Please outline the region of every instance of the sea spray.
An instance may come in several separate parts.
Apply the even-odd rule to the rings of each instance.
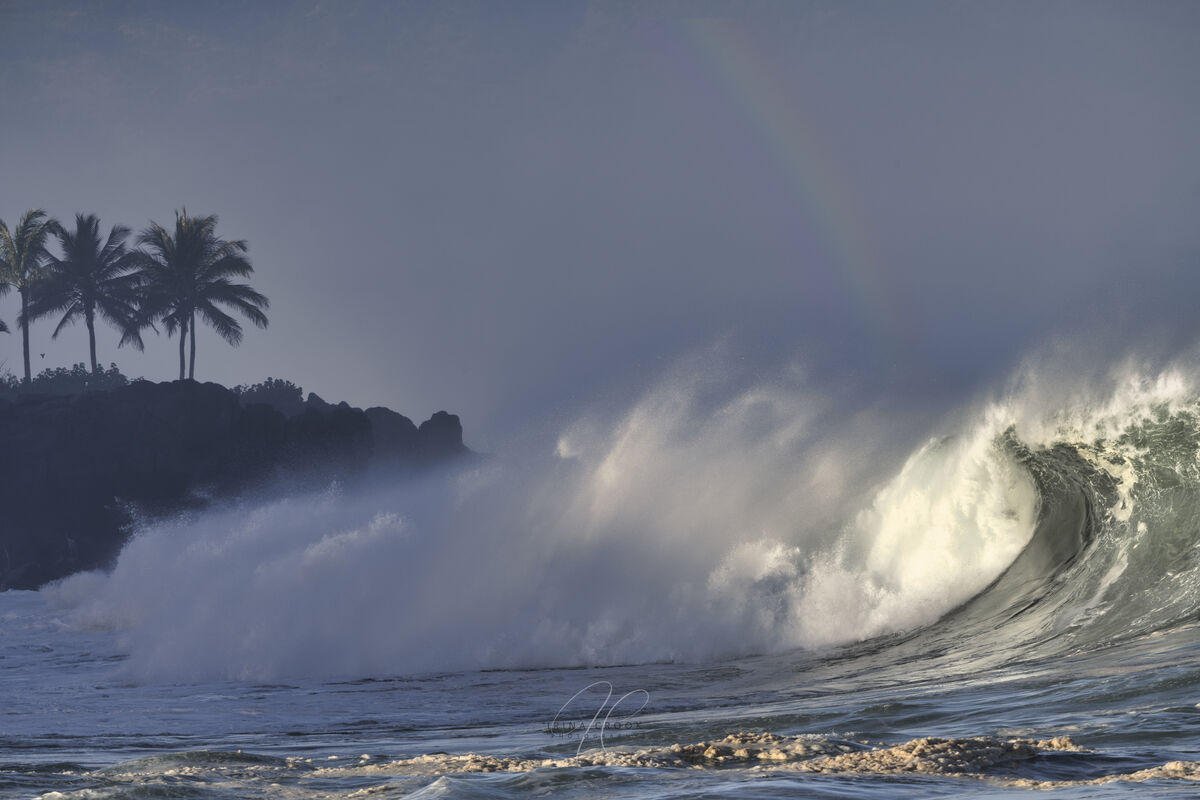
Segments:
[[[707,372],[679,370],[585,442],[579,424],[563,435],[556,453],[526,459],[504,458],[409,485],[390,482],[382,475],[372,486],[223,507],[145,528],[128,544],[110,578],[73,578],[56,590],[61,598],[87,596],[75,613],[80,624],[119,626],[132,655],[128,667],[139,677],[198,679],[215,676],[263,679],[291,675],[367,674],[498,666],[532,666],[712,658],[794,645],[785,633],[786,600],[803,559],[837,537],[829,521],[839,496],[859,496],[863,460],[840,454],[816,422],[830,403],[802,385],[802,378],[741,390]]]
[[[76,624],[119,627],[130,655],[126,666],[137,678],[178,680],[407,673],[492,667],[574,666],[657,661],[703,661],[747,654],[836,645],[929,625],[981,592],[1017,558],[1046,514],[1034,475],[1004,442],[1011,430],[1035,453],[1058,444],[1088,454],[1090,437],[1136,432],[1139,420],[1186,413],[1186,381],[1129,377],[1094,405],[1047,409],[1020,395],[982,405],[954,435],[933,436],[896,463],[898,437],[870,413],[841,414],[837,397],[814,390],[797,369],[770,383],[733,381],[711,364],[690,362],[675,370],[622,414],[590,417],[563,432],[553,453],[503,457],[413,483],[396,483],[384,475],[367,487],[233,505],[146,527],[126,546],[111,576],[74,577],[48,593],[73,606]],[[1093,579],[1065,593],[1056,617],[1027,625],[1033,629],[1060,628],[1110,602]],[[1130,511],[1140,483],[1127,473],[1120,481],[1124,509],[1095,509],[1138,531],[1149,523],[1146,514]],[[1141,563],[1111,528],[1096,531],[1090,547]],[[1118,445],[1126,455],[1100,464],[1118,473],[1135,468],[1131,456],[1154,448],[1133,438]],[[1075,562],[1069,569],[1100,571],[1112,587],[1121,583],[1116,560]],[[1178,459],[1195,461],[1194,446]]]

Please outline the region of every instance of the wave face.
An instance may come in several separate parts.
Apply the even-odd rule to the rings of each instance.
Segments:
[[[1078,406],[1048,417],[1034,432],[1033,445],[1023,442],[1016,428],[1006,430],[1001,441],[1035,480],[1039,494],[1039,522],[1026,549],[995,583],[942,624],[1000,626],[996,634],[1040,652],[1064,652],[1101,647],[1193,622],[1200,594],[1200,397],[1179,374],[1167,374],[1154,380],[1130,379],[1102,406]]]
[[[243,504],[144,528],[124,549],[112,574],[80,574],[46,590],[81,626],[118,628],[131,655],[125,666],[138,678],[175,680],[383,674],[503,667],[564,666],[711,659],[918,636],[951,637],[955,645],[994,650],[999,636],[1007,649],[1088,647],[1177,624],[1194,611],[1200,598],[1195,540],[1200,511],[1200,402],[1182,377],[1126,378],[1078,398],[1049,403],[1033,390],[962,413],[958,431],[911,446],[893,419],[870,409],[847,413],[844,398],[815,390],[796,369],[770,384],[749,384],[709,359],[682,365],[621,415],[583,419],[561,434],[554,453],[494,460],[484,466],[398,487],[381,478],[369,488]]]

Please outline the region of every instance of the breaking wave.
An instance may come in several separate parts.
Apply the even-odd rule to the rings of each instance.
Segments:
[[[127,544],[111,574],[78,574],[44,591],[80,626],[118,628],[130,653],[127,667],[140,679],[270,678],[715,659],[751,654],[941,637],[994,650],[998,636],[1013,655],[1025,648],[1087,648],[1181,623],[1200,601],[1196,540],[1200,508],[1200,398],[1181,373],[1112,378],[1103,386],[1049,402],[1028,374],[1011,396],[963,412],[953,427],[914,445],[893,418],[814,387],[796,369],[769,383],[753,383],[700,359],[681,366],[621,415],[583,419],[560,435],[553,453],[498,458],[416,483],[392,484],[383,475],[367,487],[234,505],[145,527]]]

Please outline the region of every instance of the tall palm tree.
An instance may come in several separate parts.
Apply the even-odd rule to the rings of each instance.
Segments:
[[[92,373],[100,371],[96,354],[95,319],[97,312],[123,332],[119,346],[129,343],[142,350],[143,345],[136,322],[138,277],[131,272],[135,269],[135,254],[124,245],[131,229],[118,225],[112,227],[106,239],[102,240],[98,218],[94,215],[77,214],[73,233],[56,224],[53,231],[62,252],[61,257],[48,253],[44,263],[43,276],[36,286],[29,310],[32,319],[53,314],[62,316],[52,335],[55,339],[62,329],[83,317],[88,331]]]
[[[267,298],[244,283],[235,283],[230,279],[250,276],[254,270],[245,254],[249,248],[243,240],[225,241],[215,235],[216,215],[201,217],[189,216],[185,210],[176,213],[174,233],[154,222],[139,235],[138,244],[142,249],[137,255],[139,285],[142,295],[142,324],[163,321],[168,335],[179,332],[180,381],[185,378],[185,344],[190,344],[190,361],[187,365],[187,378],[194,379],[197,315],[230,344],[237,347],[243,337],[241,324],[218,306],[224,306],[243,315],[261,329],[267,327],[268,319],[262,311],[270,306]]]
[[[29,345],[29,306],[34,285],[40,279],[42,262],[45,256],[45,243],[47,238],[56,227],[56,223],[41,209],[32,209],[23,215],[13,232],[0,219],[0,295],[5,294],[12,287],[16,287],[21,297],[21,313],[17,322],[23,333],[24,380],[28,385],[31,380],[31,371]]]

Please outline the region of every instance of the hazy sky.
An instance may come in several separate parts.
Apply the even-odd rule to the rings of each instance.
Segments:
[[[683,354],[725,339],[750,367],[767,373],[789,360],[929,403],[976,389],[1061,334],[1101,335],[1115,353],[1127,340],[1152,341],[1168,349],[1196,341],[1200,324],[1200,5],[1194,2],[692,3],[652,2],[71,2],[0,0],[0,217],[10,224],[32,206],[68,220],[79,210],[140,230],[151,219],[169,224],[175,209],[220,215],[219,234],[249,240],[255,286],[271,298],[271,325],[232,350],[205,328],[198,343],[197,377],[231,384],[284,376],[333,400],[388,405],[421,420],[440,407],[462,414],[469,443],[488,450],[517,426],[636,390]],[[176,342],[152,337],[144,354],[117,348],[115,331],[99,334],[100,359],[157,381],[176,376]],[[50,341],[51,321],[33,329],[34,369],[86,360],[86,333],[81,325]],[[0,335],[0,362],[20,371],[20,334]],[[0,316],[15,329],[15,293],[0,302]]]

